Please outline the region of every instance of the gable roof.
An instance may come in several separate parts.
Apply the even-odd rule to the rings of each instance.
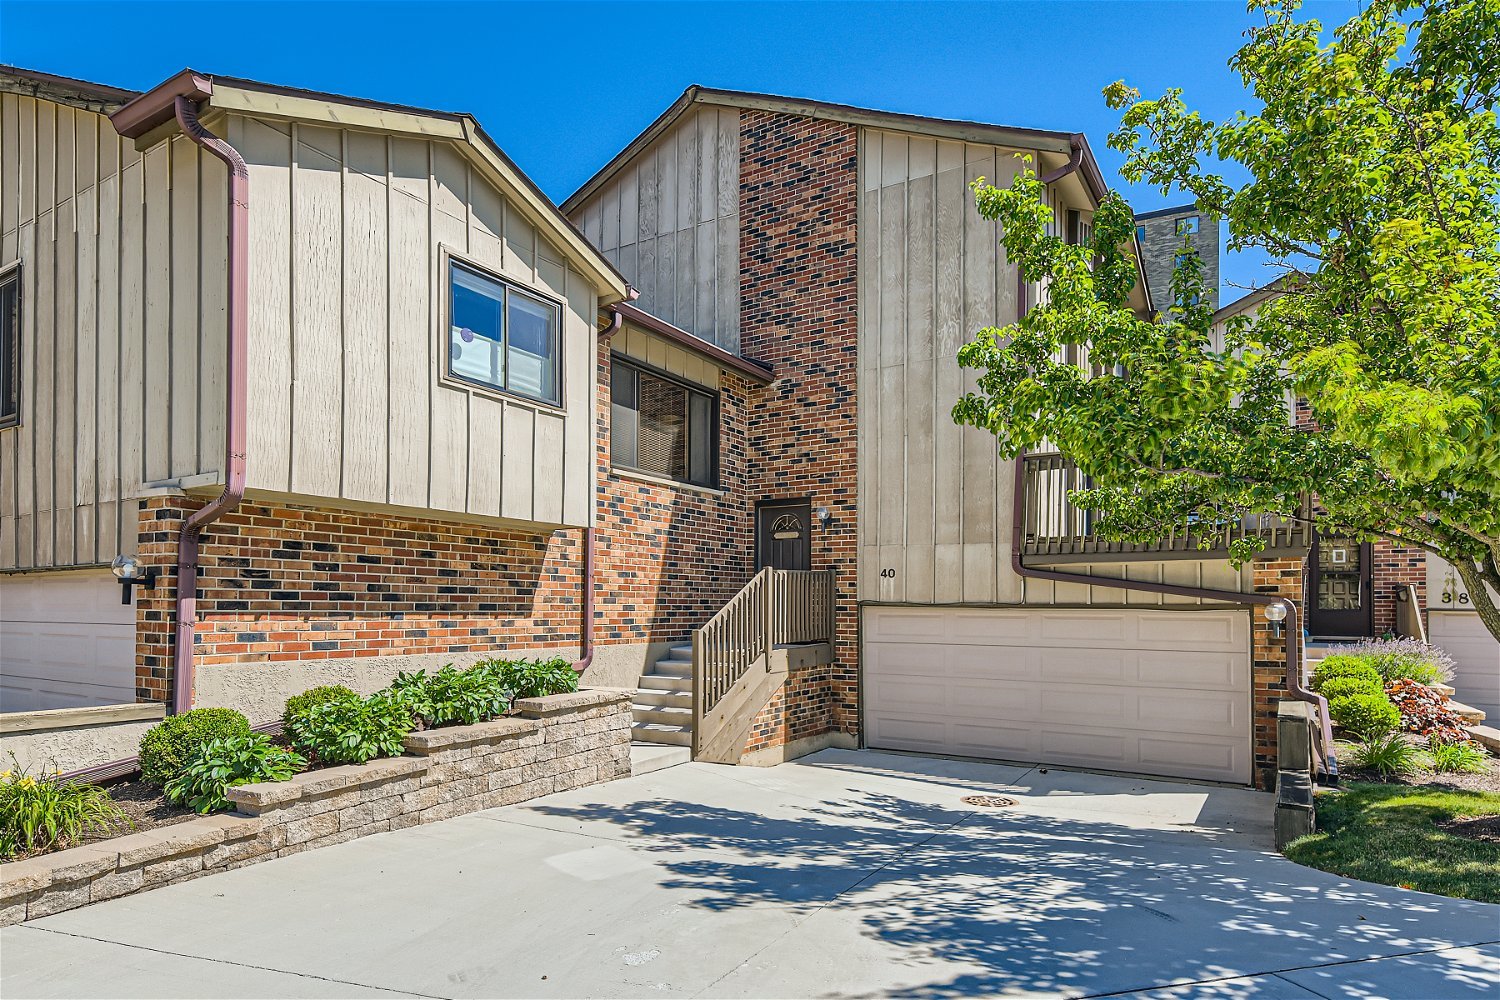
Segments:
[[[702,105],[769,111],[956,140],[1024,148],[1067,155],[1079,144],[1082,151],[1081,171],[1087,188],[1097,204],[1108,188],[1085,137],[1080,133],[1022,128],[877,110],[814,100],[743,91],[712,89],[693,84],[665,111],[560,205],[565,214],[572,212],[695,105]]]
[[[552,237],[567,258],[593,281],[605,304],[623,300],[630,285],[621,273],[593,247],[532,180],[511,161],[472,115],[412,107],[184,70],[142,93],[0,64],[0,92],[21,93],[108,114],[119,134],[135,140],[138,149],[153,145],[177,131],[172,104],[178,95],[200,103],[206,111],[231,112],[256,117],[308,122],[450,141],[536,225]]]

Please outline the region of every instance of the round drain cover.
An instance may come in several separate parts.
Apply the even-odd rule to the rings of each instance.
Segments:
[[[1017,805],[1017,800],[1005,796],[993,795],[970,795],[963,797],[961,801],[965,804],[982,808],[999,808]]]

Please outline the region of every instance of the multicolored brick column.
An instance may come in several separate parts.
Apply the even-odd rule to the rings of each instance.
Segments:
[[[1267,620],[1263,606],[1253,609],[1252,669],[1254,756],[1254,780],[1258,788],[1274,788],[1277,768],[1277,725],[1278,703],[1287,697],[1285,629],[1291,622],[1282,623],[1283,634],[1278,636],[1276,626]],[[1300,616],[1305,605],[1304,593],[1305,565],[1301,558],[1256,559],[1251,565],[1254,589],[1257,593],[1278,595],[1292,599],[1297,604]]]

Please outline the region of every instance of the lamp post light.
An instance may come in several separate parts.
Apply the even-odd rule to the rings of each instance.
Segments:
[[[1273,626],[1275,638],[1281,638],[1283,634],[1283,622],[1287,616],[1287,608],[1282,604],[1278,603],[1265,606],[1265,617]]]

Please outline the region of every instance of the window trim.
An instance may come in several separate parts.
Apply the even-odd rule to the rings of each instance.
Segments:
[[[23,269],[23,261],[18,259],[11,264],[0,268],[0,287],[14,281],[16,288],[16,331],[13,355],[11,359],[14,412],[6,414],[3,409],[12,401],[0,401],[0,429],[20,426],[22,422],[24,395],[23,373],[25,313]]]
[[[720,449],[721,441],[721,391],[683,378],[648,363],[612,350],[610,354],[610,469],[614,471],[660,483],[692,490],[722,493]],[[688,391],[708,398],[710,405],[710,445],[711,475],[708,483],[700,483],[659,474],[614,459],[613,383],[614,371],[617,364],[676,385]]]
[[[564,411],[566,398],[564,325],[566,313],[565,303],[554,296],[503,275],[443,245],[441,249],[441,278],[443,291],[438,334],[439,348],[440,381],[462,389],[494,397]],[[505,360],[507,383],[509,379],[509,293],[513,289],[523,295],[552,308],[556,321],[553,338],[556,353],[554,359],[556,398],[532,395],[516,389],[495,386],[454,372],[452,364],[453,267],[460,267],[479,277],[499,284],[505,291],[501,312],[504,327],[503,356]]]
[[[1195,215],[1179,217],[1176,221],[1175,227],[1175,235],[1197,235],[1201,228],[1200,221],[1200,215]]]

